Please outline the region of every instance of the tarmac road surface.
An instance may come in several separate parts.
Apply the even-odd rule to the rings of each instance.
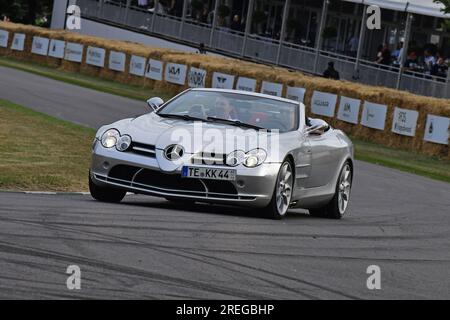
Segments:
[[[158,198],[139,196],[127,196],[121,205],[105,204],[93,200],[86,194],[35,194],[0,192],[0,298],[84,298],[201,299],[351,299],[450,298],[450,184],[441,182],[358,161],[349,213],[342,221],[313,218],[303,211],[295,210],[283,221],[263,220],[256,211],[206,205],[181,207]],[[61,118],[96,128],[105,123],[146,112],[145,103],[101,93],[14,70],[0,67],[0,97]],[[372,264],[381,268],[381,290],[369,290],[366,285],[367,277],[366,270]],[[68,290],[66,269],[71,264],[81,268],[81,290]]]

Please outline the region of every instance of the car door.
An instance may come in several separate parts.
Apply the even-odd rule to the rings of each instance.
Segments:
[[[324,133],[320,134],[309,134],[306,138],[310,146],[311,168],[310,175],[307,181],[307,187],[312,188],[321,187],[327,185],[333,178],[336,172],[339,159],[339,152],[338,150],[340,143],[332,129]]]

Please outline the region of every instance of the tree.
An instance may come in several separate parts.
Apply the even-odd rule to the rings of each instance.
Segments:
[[[7,16],[13,22],[28,24],[43,24],[43,21],[45,21],[44,16],[48,20],[51,15],[53,4],[53,0],[13,0],[15,1],[7,0],[0,0],[0,16]]]
[[[441,11],[447,14],[450,14],[450,0],[433,0],[435,4],[436,3],[441,4],[444,6]],[[450,19],[446,19],[443,24],[443,28],[450,30]]]

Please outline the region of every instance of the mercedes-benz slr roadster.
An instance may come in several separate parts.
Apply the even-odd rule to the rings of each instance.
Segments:
[[[125,119],[99,128],[93,143],[93,158],[89,178],[91,196],[99,201],[120,202],[128,192],[162,197],[174,202],[192,204],[199,202],[254,208],[272,218],[279,219],[285,216],[290,208],[307,208],[312,216],[340,219],[348,209],[353,176],[353,144],[341,130],[334,129],[323,120],[307,118],[303,103],[263,94],[219,89],[190,89],[165,102],[159,98],[152,98],[147,101],[150,108],[149,113],[136,118]]]

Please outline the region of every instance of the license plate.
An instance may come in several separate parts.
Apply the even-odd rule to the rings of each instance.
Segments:
[[[236,180],[236,170],[224,169],[209,168],[195,167],[188,167],[186,166],[182,168],[182,178],[196,178],[200,179],[219,180],[233,181]]]

